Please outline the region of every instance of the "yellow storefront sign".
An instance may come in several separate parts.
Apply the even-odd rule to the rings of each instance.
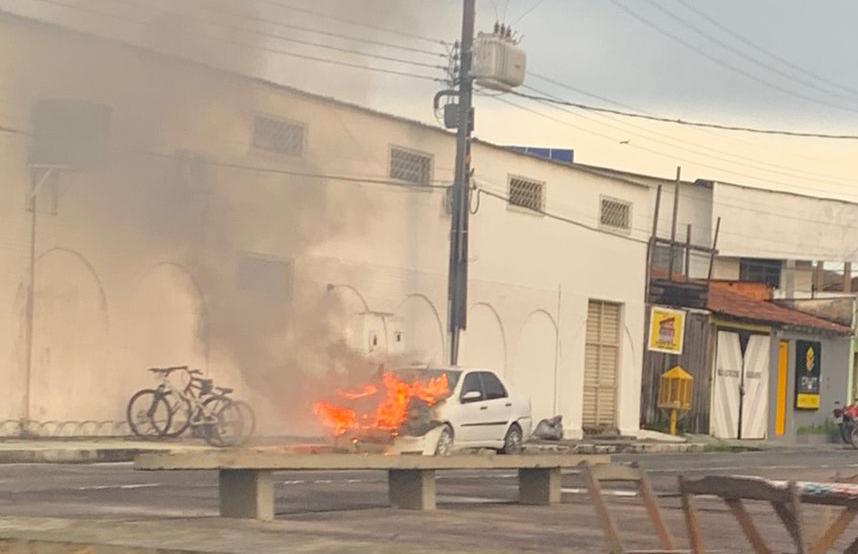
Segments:
[[[681,310],[653,306],[651,310],[648,343],[648,350],[659,352],[680,355],[683,350],[685,319],[686,313]]]
[[[819,409],[820,405],[820,396],[817,394],[805,394],[799,393],[796,398],[796,408],[801,409]]]

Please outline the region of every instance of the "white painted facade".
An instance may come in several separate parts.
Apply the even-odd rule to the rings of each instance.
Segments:
[[[143,368],[190,362],[253,399],[267,432],[313,433],[308,403],[321,389],[289,372],[317,375],[325,387],[348,381],[349,357],[337,354],[340,343],[351,345],[350,356],[400,354],[408,361],[443,364],[446,345],[446,277],[450,229],[444,188],[390,185],[389,170],[392,146],[431,155],[433,185],[448,185],[454,162],[454,137],[438,129],[54,28],[0,16],[0,82],[15,84],[2,92],[0,123],[28,130],[32,107],[43,98],[77,98],[111,106],[111,150],[105,162],[87,170],[59,170],[40,193],[36,224],[36,276],[32,358],[28,363],[27,319],[31,218],[25,203],[31,185],[27,136],[0,132],[0,183],[6,200],[0,206],[0,377],[6,385],[0,395],[0,419],[69,420],[123,420],[126,400],[135,389],[153,383]],[[469,325],[463,340],[461,365],[496,368],[515,389],[531,398],[535,420],[562,413],[567,436],[580,436],[586,321],[590,299],[621,305],[616,428],[631,435],[638,429],[643,335],[646,243],[653,202],[649,187],[479,143],[472,146],[476,186],[507,196],[511,175],[544,182],[544,211],[583,223],[584,227],[514,206],[485,194],[473,198],[471,226]],[[253,147],[254,118],[260,115],[292,122],[304,128],[300,155],[287,156]],[[631,203],[630,230],[622,234],[600,229],[600,201],[605,196]],[[177,170],[177,151],[203,156],[209,162],[192,168],[191,177]],[[265,317],[272,305],[288,310],[287,329],[276,328],[281,314]],[[277,370],[256,368],[283,359]]]

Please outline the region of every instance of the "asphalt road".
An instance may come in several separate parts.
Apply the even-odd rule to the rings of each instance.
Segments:
[[[217,477],[215,472],[136,472],[129,464],[63,465],[0,464],[0,515],[81,518],[157,519],[217,515]],[[858,474],[858,451],[830,447],[823,450],[806,449],[735,453],[621,455],[613,457],[618,462],[638,461],[650,474],[657,493],[667,499],[675,495],[677,475],[722,474],[760,475],[775,478],[809,480],[830,480],[836,472],[845,475]],[[319,513],[387,507],[386,475],[382,472],[361,471],[306,472],[280,472],[276,475],[277,514]],[[516,473],[508,471],[450,471],[438,473],[439,505],[492,504],[514,501],[517,495]],[[563,477],[564,501],[573,501],[583,493],[577,474],[571,473]],[[622,497],[623,491],[617,490],[614,494]]]

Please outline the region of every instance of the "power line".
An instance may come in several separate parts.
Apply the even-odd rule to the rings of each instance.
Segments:
[[[654,115],[647,111],[618,101],[604,96],[592,93],[537,73],[528,71],[528,75],[536,78],[563,89],[608,103],[608,104],[646,115]],[[754,142],[740,137],[734,134],[729,133],[725,135],[714,129],[697,127],[691,127],[699,132],[711,136],[716,137],[720,140],[725,140],[743,145],[758,145]],[[793,157],[808,159],[819,162],[821,161],[826,162],[830,160],[824,160],[814,156],[810,156],[802,152],[792,152]]]
[[[440,65],[427,63],[396,57],[372,53],[351,48],[340,47],[323,43],[308,41],[278,34],[220,22],[215,22],[192,16],[186,13],[181,14],[211,26],[221,27],[253,35],[257,35],[282,41],[354,55],[405,64],[434,69],[446,70],[446,67]],[[141,5],[133,0],[110,0],[114,2],[121,2],[138,7]],[[172,15],[180,12],[149,8],[158,13]],[[234,15],[241,15],[234,12],[221,12],[213,10],[217,13],[224,13]]]
[[[726,26],[685,0],[674,0],[681,4],[687,9],[695,13],[720,30],[769,57],[794,70],[851,94],[858,95],[858,90],[846,86],[826,78],[792,62],[786,58],[764,48],[757,43],[738,33]]]
[[[680,161],[721,172],[769,184],[777,184],[787,188],[791,188],[808,190],[818,194],[818,189],[794,184],[780,182],[730,170],[700,162],[681,158],[647,147],[630,143],[629,147],[638,149],[672,161]],[[613,143],[617,142],[615,138],[600,132],[577,126],[568,122],[512,102],[504,98],[492,97],[495,100],[529,112],[562,125],[568,126],[587,133],[609,140]],[[567,113],[571,113],[554,103],[547,102],[543,100],[537,100],[542,103],[553,107]],[[855,195],[850,195],[844,194],[844,196],[857,196]]]
[[[776,68],[754,56],[749,54],[727,42],[724,41],[702,29],[687,19],[676,14],[659,4],[653,0],[645,0],[657,10],[715,44],[731,52],[753,64],[763,69],[774,73],[786,79],[794,82],[827,95],[830,95],[854,103],[856,99],[836,92],[831,92],[830,89],[820,86],[811,81],[795,76],[789,72]]]
[[[349,41],[358,42],[392,49],[396,49],[408,52],[424,54],[447,59],[447,54],[433,51],[422,48],[417,48],[375,39],[372,39],[304,26],[245,13],[221,9],[213,7],[207,6],[206,9],[214,13],[218,13],[286,29],[297,30],[302,32],[335,38]]]
[[[259,50],[289,57],[311,61],[387,74],[437,82],[445,82],[442,79],[426,75],[391,69],[383,68],[328,58],[319,57],[276,48],[246,43],[223,37],[215,37],[202,33],[193,33],[205,39],[232,44],[251,50]],[[39,2],[94,14],[100,16],[138,25],[149,25],[151,21],[139,21],[111,13],[66,3],[60,0],[32,0]]]
[[[0,133],[12,134],[16,135],[27,136],[31,136],[31,133],[20,129],[9,127],[0,124]]]
[[[433,44],[447,45],[447,42],[434,38],[420,35],[386,27],[363,23],[331,14],[300,7],[273,0],[257,0],[258,2],[278,7],[284,9],[339,22],[344,24],[366,28],[371,30],[384,32]]]
[[[761,78],[750,72],[726,62],[684,39],[678,35],[663,28],[617,0],[607,0],[614,5],[648,27],[693,51],[702,57],[718,65],[774,90],[788,95],[831,108],[858,114],[858,110],[837,104],[833,104],[817,98],[793,91]]]
[[[845,140],[858,140],[858,135],[822,133],[748,127],[670,118],[662,116],[656,116],[640,113],[595,106],[563,100],[557,100],[549,97],[533,95],[516,91],[509,91],[514,95],[534,100],[574,107],[585,110],[605,113],[674,124],[731,131],[738,131],[761,134],[790,136],[795,137],[815,138]]]
[[[545,1],[543,0],[536,0],[534,4],[519,17],[516,21],[511,24],[516,25],[537,9],[538,9],[540,5]]]
[[[803,179],[810,177],[829,184],[854,188],[858,183],[840,181],[837,177],[819,174],[768,162],[718,149],[688,142],[660,132],[627,122],[623,122],[603,114],[596,114],[600,116],[625,126],[640,130],[646,133],[667,138],[667,140],[661,140],[633,131],[627,131],[620,127],[606,123],[569,111],[568,113],[610,128],[616,129],[625,133],[635,136],[679,150],[692,153],[716,160],[761,171],[783,176]],[[526,89],[531,90],[539,94],[552,97],[559,100],[561,98],[525,85]],[[745,160],[750,163],[745,163],[718,156],[713,156],[709,151],[718,153],[741,160]],[[686,145],[697,146],[707,151],[702,151],[698,149],[690,148]],[[769,166],[771,169],[760,166]],[[672,142],[680,143],[678,146]],[[788,169],[791,171],[785,171],[781,169]]]
[[[527,209],[553,219],[560,221],[591,231],[608,235],[617,238],[641,244],[648,244],[649,241],[619,234],[592,226],[582,222],[541,209],[531,208],[525,208]],[[485,188],[477,187],[477,191],[488,196],[508,202],[510,202],[509,196],[497,193]]]

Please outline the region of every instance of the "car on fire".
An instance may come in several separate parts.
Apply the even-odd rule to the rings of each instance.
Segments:
[[[530,401],[514,394],[495,371],[487,369],[439,368],[410,368],[397,370],[396,374],[405,381],[419,381],[428,382],[442,377],[446,379],[449,394],[431,405],[414,401],[409,414],[409,420],[403,430],[405,435],[425,435],[432,431],[431,436],[438,436],[434,450],[435,455],[448,455],[455,450],[477,448],[494,449],[506,454],[514,454],[522,452],[524,441],[530,436],[532,425]]]

